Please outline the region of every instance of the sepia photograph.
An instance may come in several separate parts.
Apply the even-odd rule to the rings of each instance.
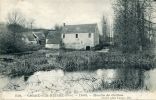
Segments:
[[[0,0],[0,100],[85,100],[156,100],[156,0]]]

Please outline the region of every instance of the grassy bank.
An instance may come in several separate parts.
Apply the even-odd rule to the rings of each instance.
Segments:
[[[126,67],[130,67],[141,68],[148,69],[154,67],[155,58],[156,57],[148,54],[124,54],[106,53],[102,53],[91,51],[74,51],[72,52],[65,52],[61,53],[57,60],[61,65],[63,69],[69,71],[86,70],[93,70],[101,68],[111,68]]]
[[[37,71],[57,69],[62,69],[65,71],[72,71],[91,70],[95,70],[101,68],[109,68],[128,67],[133,67],[138,68],[149,69],[154,67],[155,58],[156,57],[151,55],[145,54],[125,54],[105,53],[101,53],[93,51],[69,51],[71,52],[65,51],[59,51],[59,55],[57,55],[53,56],[53,54],[58,53],[58,51],[50,52],[42,52],[38,51],[32,53],[20,55],[1,55],[0,58],[1,58],[0,65],[0,73],[6,75],[13,76],[30,75]],[[47,56],[45,55],[50,54],[51,52],[52,56]]]
[[[5,75],[14,76],[28,75],[32,74],[37,71],[48,69],[49,65],[47,62],[47,58],[46,58],[44,53],[35,52],[33,53],[22,55],[6,55],[4,56],[3,54],[3,58],[8,58],[6,59],[10,58],[14,60],[10,62],[6,60],[1,61],[0,66],[1,69],[0,72],[1,73]]]

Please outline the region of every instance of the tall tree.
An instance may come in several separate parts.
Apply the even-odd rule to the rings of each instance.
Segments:
[[[19,11],[15,10],[9,13],[8,14],[8,28],[11,32],[15,33],[19,33],[23,31],[25,31],[25,26],[24,28],[26,21],[21,12]]]
[[[62,26],[59,26],[57,23],[54,27],[54,29],[58,32],[56,33],[60,34],[62,30]]]
[[[106,16],[103,16],[102,21],[102,30],[103,38],[106,39],[108,30],[106,29],[108,29],[107,26],[108,28],[107,19],[104,17]]]
[[[22,39],[23,34],[22,36],[21,32],[26,31],[25,26],[24,28],[25,19],[20,12],[16,11],[14,11],[8,14],[8,22],[7,27],[9,31],[7,32],[3,32],[0,37],[0,52],[5,53],[14,53],[21,52],[25,50],[25,44],[23,40]]]
[[[148,44],[147,32],[145,30],[145,21],[147,13],[146,11],[149,6],[150,2],[150,0],[117,0],[117,2],[115,6],[116,17],[115,32],[116,34],[117,32],[118,43],[119,43],[121,48],[123,51],[124,52],[133,52],[142,51],[142,49],[145,49]]]
[[[106,44],[104,43],[108,42],[109,32],[109,27],[107,19],[105,16],[103,16],[101,22],[102,30],[102,34],[100,36],[100,43],[102,44]]]

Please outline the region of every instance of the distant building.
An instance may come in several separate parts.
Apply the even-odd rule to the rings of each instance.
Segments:
[[[40,31],[36,32],[32,32],[34,36],[35,37],[37,42],[39,45],[43,45],[44,47],[46,39],[46,38],[44,34],[44,32]]]
[[[59,49],[60,48],[61,40],[61,33],[59,33],[55,30],[50,30],[52,31],[49,31],[46,39],[46,43],[45,48],[52,49]]]
[[[21,33],[23,34],[22,40],[27,44],[37,44],[37,41],[33,33],[31,32],[25,32]]]
[[[31,29],[31,30],[34,35],[36,39],[38,44],[42,46],[45,46],[46,40],[46,38],[45,33],[49,31],[47,29],[43,29],[39,28],[40,29]]]
[[[64,48],[71,49],[84,49],[89,50],[93,47],[99,44],[99,30],[97,24],[82,24],[78,25],[64,25],[62,33],[62,41]]]

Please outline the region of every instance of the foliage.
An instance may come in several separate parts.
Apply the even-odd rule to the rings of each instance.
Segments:
[[[154,65],[153,57],[148,54],[137,54],[139,55],[133,54],[117,54],[99,53],[91,51],[75,51],[71,52],[67,52],[63,53],[59,56],[58,55],[57,61],[60,65],[61,63],[62,68],[67,71],[71,71],[86,70],[93,70],[101,68],[110,68],[125,67],[123,66],[129,67],[142,68],[149,69],[149,68],[154,66],[153,63]]]
[[[26,30],[25,25],[26,22],[25,19],[20,11],[15,10],[13,11],[7,14],[9,15],[7,16],[8,18],[7,17],[8,21],[8,29],[13,33],[18,33],[22,32]]]
[[[6,61],[1,62],[1,73],[6,74],[4,75],[16,76],[29,75],[37,71],[42,70],[48,70],[48,68],[52,69],[52,66],[48,64],[47,63],[47,59],[42,52],[41,54],[40,52],[40,56],[39,53],[29,53],[31,54],[16,55],[12,55],[13,57],[13,62],[4,62]]]
[[[25,45],[21,38],[23,36],[21,34],[8,32],[6,33],[1,33],[0,36],[0,52],[3,53],[7,53],[22,52],[24,50],[25,46]]]
[[[13,53],[17,53],[29,51],[35,51],[41,49],[41,46],[37,44],[26,44],[25,41],[22,40],[23,35],[20,33],[14,33],[7,31],[9,32],[2,32],[0,35],[0,53],[3,54],[3,53],[6,54]]]
[[[46,39],[48,35],[48,30],[45,30],[43,33],[45,36]]]
[[[6,28],[9,30],[5,31],[2,31],[0,34],[0,53],[17,53],[26,51],[30,50],[34,50],[33,48],[37,49],[36,48],[34,45],[32,46],[27,45],[23,40],[22,41],[23,36],[22,32],[28,31],[28,30],[25,26],[25,19],[20,12],[16,11],[14,11],[8,14],[8,22],[6,26]]]
[[[9,31],[11,31],[13,33],[20,33],[28,30],[22,26],[18,24],[8,24],[8,26],[7,26]]]
[[[116,39],[117,37],[116,41],[119,45],[119,46],[123,52],[136,52],[140,50],[141,51],[146,48],[149,44],[148,32],[145,30],[145,26],[146,20],[145,21],[147,14],[147,9],[150,5],[150,0],[117,0],[117,2],[114,8],[116,13],[115,27]]]
[[[101,38],[101,41],[105,41],[105,40],[108,35],[108,24],[107,20],[103,15],[102,22],[102,37],[104,38]]]
[[[54,27],[54,29],[58,32],[56,33],[60,33],[62,30],[62,26],[59,26],[57,23]]]
[[[132,68],[147,69],[154,68],[155,64],[155,56],[149,55],[148,53],[142,54],[137,54],[139,55],[133,54],[121,54],[109,53],[111,54],[102,53],[91,51],[60,51],[60,54],[55,56],[51,56],[47,57],[48,52],[44,52],[36,51],[31,53],[31,52],[27,54],[21,53],[21,55],[1,55],[0,58],[0,73],[7,75],[16,76],[29,75],[37,71],[45,71],[55,69],[61,69],[65,71],[85,71],[83,70],[91,71],[104,68],[106,69],[109,68],[123,68],[127,69],[128,68]],[[53,52],[53,54],[55,53],[59,53],[56,51]],[[5,58],[2,62],[2,59],[1,58]]]
[[[13,10],[13,11],[8,13],[7,20],[8,18],[8,24],[14,24],[22,26],[24,26],[25,22],[25,19],[22,13],[18,10]]]
[[[109,31],[109,25],[105,16],[103,16],[101,21],[102,27],[102,33],[99,37],[99,41],[101,45],[106,44],[104,43],[109,42],[109,38],[108,40],[110,32]]]

